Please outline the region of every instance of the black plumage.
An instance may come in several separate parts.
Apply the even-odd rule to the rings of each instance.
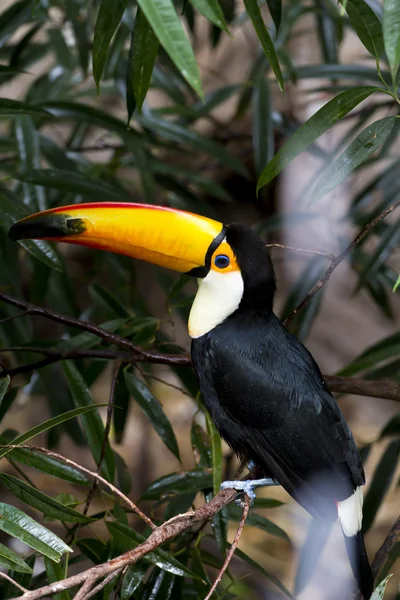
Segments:
[[[275,277],[269,253],[262,241],[243,227],[234,225],[227,228],[226,239],[235,254],[244,283],[243,298],[237,310],[211,331],[192,341],[191,353],[205,405],[212,417],[221,435],[245,464],[252,460],[265,477],[273,477],[314,517],[338,519],[337,502],[350,497],[356,488],[365,482],[363,469],[353,436],[335,400],[328,390],[318,367],[310,353],[283,325],[273,312],[273,300],[275,292]],[[359,585],[366,599],[372,591],[372,578],[361,535],[363,555],[351,561]],[[351,538],[359,547],[359,535]]]

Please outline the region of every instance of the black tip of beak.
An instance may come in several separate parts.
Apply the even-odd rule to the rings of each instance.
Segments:
[[[68,236],[79,235],[85,231],[86,227],[82,219],[69,217],[64,214],[45,214],[31,217],[15,223],[9,230],[8,235],[11,240],[16,241],[23,239],[35,239],[60,238]]]

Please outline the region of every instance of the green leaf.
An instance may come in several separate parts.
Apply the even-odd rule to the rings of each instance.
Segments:
[[[157,118],[150,114],[146,114],[146,116],[141,116],[138,120],[143,126],[148,128],[156,133],[161,135],[167,139],[179,144],[185,144],[200,152],[204,152],[216,158],[222,163],[246,177],[248,176],[248,172],[243,162],[234,156],[221,145],[193,131],[166,120]]]
[[[18,499],[43,513],[45,517],[61,521],[80,523],[87,523],[93,520],[87,517],[77,511],[67,506],[48,496],[27,483],[11,475],[0,473],[0,480]]]
[[[128,567],[125,573],[123,578],[120,592],[121,600],[131,600],[133,594],[140,584],[150,566],[144,561],[142,560]]]
[[[396,292],[397,289],[400,284],[400,275],[399,275],[393,287],[393,292]]]
[[[278,526],[270,520],[252,511],[248,515],[246,521],[246,525],[252,526],[262,530],[269,534],[284,540],[290,543],[290,538],[283,529]],[[233,504],[230,504],[228,508],[228,513],[230,518],[236,521],[240,522],[242,515],[243,511]]]
[[[17,29],[23,24],[30,20],[32,16],[32,9],[35,3],[34,0],[22,0],[15,2],[13,1],[0,16],[0,47],[3,47],[6,42],[12,37]]]
[[[20,445],[34,437],[52,428],[71,419],[82,415],[88,412],[95,410],[100,406],[105,406],[103,405],[93,405],[89,406],[84,406],[72,410],[50,419],[49,419],[29,430],[23,434],[13,439],[10,443],[12,445]],[[5,456],[14,449],[11,448],[2,448],[0,451],[0,458]]]
[[[57,169],[32,169],[31,171],[20,173],[15,173],[13,177],[22,181],[58,190],[62,192],[70,192],[76,194],[90,197],[107,199],[107,201],[120,201],[131,202],[132,198],[127,192],[117,186],[113,186],[101,179],[95,179],[76,171],[72,171]]]
[[[377,59],[383,54],[384,48],[382,26],[376,14],[364,0],[340,0],[348,14],[351,24],[358,36],[360,40],[368,51]]]
[[[101,2],[95,26],[93,42],[93,76],[98,87],[103,73],[107,57],[108,49],[112,38],[121,20],[127,4],[127,0],[101,0]]]
[[[10,190],[0,184],[0,226],[7,232],[10,227],[17,221],[29,215],[29,212],[16,195]],[[23,240],[18,242],[26,251],[49,267],[57,271],[62,271],[62,267],[57,254],[49,242],[42,240]]]
[[[47,577],[50,584],[65,579],[64,568],[59,564],[54,562],[46,557],[45,557],[44,561],[46,570]],[[53,595],[53,600],[70,600],[70,596],[67,590],[61,592]]]
[[[32,116],[25,115],[16,119],[15,124],[15,135],[17,141],[20,165],[25,171],[40,167],[40,153],[39,138]],[[47,209],[45,192],[41,186],[32,186],[28,184],[23,185],[25,194],[24,204],[28,206],[33,213]]]
[[[363,510],[363,525],[362,529],[364,533],[368,531],[372,524],[395,474],[400,454],[400,440],[393,440],[388,446],[376,468],[365,498]]]
[[[139,6],[137,11],[133,35],[132,61],[128,68],[132,70],[131,78],[133,91],[137,106],[140,112],[149,87],[155,62],[157,56],[159,44],[158,40],[145,15]]]
[[[362,131],[357,136],[346,149],[322,174],[315,184],[314,189],[309,200],[309,204],[315,203],[342,183],[348,176],[386,141],[398,117],[387,117],[374,122]]]
[[[95,410],[81,415],[84,430],[94,459],[97,465],[98,465],[101,456],[104,439],[104,426],[98,410]],[[70,389],[73,400],[77,407],[94,407],[92,397],[82,376],[72,362],[64,361],[63,367]],[[115,473],[115,465],[114,454],[107,439],[104,455],[104,459],[100,470],[102,474],[108,481],[113,482]]]
[[[185,33],[175,8],[171,0],[139,0],[138,3],[154,32],[167,53],[185,79],[198,95],[202,98],[203,94],[199,71],[193,51],[189,41]]]
[[[383,600],[388,582],[392,576],[392,574],[390,574],[378,585],[371,597],[370,600]]]
[[[395,88],[396,82],[396,76],[400,62],[400,14],[398,0],[384,0],[383,21],[383,30],[385,50],[387,55],[392,75],[393,85]]]
[[[198,491],[212,488],[213,480],[211,472],[200,469],[195,469],[184,472],[168,474],[151,483],[143,495],[143,499],[156,500],[162,498],[165,494],[180,493],[186,493],[192,491]]]
[[[12,459],[51,476],[76,485],[90,485],[90,481],[86,477],[86,476],[77,469],[50,456],[48,456],[38,451],[20,448],[22,449],[12,449]]]
[[[32,570],[20,556],[13,551],[2,544],[0,544],[0,566],[6,569],[24,573],[32,573]]]
[[[271,574],[262,567],[258,562],[254,560],[241,550],[237,548],[235,551],[235,555],[242,560],[246,562],[255,569],[259,571],[274,583],[286,596],[292,600],[294,600],[293,596],[290,592],[281,582],[278,578]],[[228,544],[229,548],[230,546],[229,542]]]
[[[205,412],[207,428],[211,444],[212,462],[213,488],[213,492],[215,496],[218,492],[219,493],[222,481],[222,451],[221,438],[211,417],[207,411]]]
[[[7,504],[0,502],[0,529],[15,538],[26,544],[43,555],[48,557],[55,562],[59,562],[62,555],[67,552],[72,552],[72,549],[67,545],[56,535],[20,510]]]
[[[176,575],[193,579],[197,577],[194,573],[168,552],[159,548],[146,554],[143,558],[143,560],[157,565],[161,569]],[[106,522],[106,525],[112,536],[117,537],[122,537],[124,541],[128,542],[130,548],[134,548],[146,541],[146,538],[130,528],[126,525],[116,522]]]
[[[31,115],[45,117],[51,117],[51,114],[45,110],[34,105],[27,103],[11,99],[4,98],[0,98],[0,117],[5,117],[27,115]]]
[[[222,30],[229,34],[229,30],[222,10],[218,0],[191,0],[191,4],[205,17],[211,22],[213,23]]]
[[[284,87],[283,79],[274,45],[262,18],[261,11],[257,0],[243,0],[248,14],[252,22],[265,54],[271,66],[277,80],[278,85],[281,91],[283,91]]]
[[[331,100],[319,110],[294,133],[268,164],[263,171],[257,183],[257,192],[283,170],[287,165],[325,132],[346,115],[356,106],[379,89],[377,88],[368,86],[355,88],[351,90],[343,92]]]
[[[125,381],[130,394],[139,405],[149,421],[157,433],[170,451],[180,460],[179,450],[175,434],[170,423],[157,399],[153,396],[147,386],[132,373],[125,372]]]
[[[263,168],[272,158],[274,154],[274,136],[273,125],[271,117],[272,111],[272,103],[269,82],[265,76],[261,76],[255,81],[253,89],[252,135],[253,139],[254,161],[256,171],[259,175]]]
[[[267,0],[267,4],[272,18],[274,22],[276,33],[277,34],[280,27],[282,14],[282,0]]]

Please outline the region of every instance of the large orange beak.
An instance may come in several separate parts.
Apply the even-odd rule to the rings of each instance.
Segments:
[[[9,232],[9,237],[13,240],[32,238],[59,241],[102,249],[143,260],[181,272],[203,277],[207,274],[212,254],[224,238],[226,229],[222,223],[192,213],[159,206],[123,203],[87,203],[48,210],[25,218],[13,225]]]

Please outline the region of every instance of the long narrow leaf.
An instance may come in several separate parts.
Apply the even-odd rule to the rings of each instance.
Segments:
[[[180,460],[179,450],[175,434],[170,423],[157,399],[151,393],[147,386],[132,373],[125,372],[125,379],[128,390],[134,399],[139,405],[159,436],[170,451]]]
[[[400,13],[398,0],[384,0],[383,23],[383,30],[385,50],[386,52],[391,70],[393,83],[395,87],[396,76],[400,63]]]
[[[96,409],[99,405],[94,405],[90,406],[85,406],[77,408],[50,419],[38,425],[10,441],[10,445],[20,445],[34,437],[50,429],[71,419],[85,414]],[[0,451],[0,459],[14,450],[11,448],[2,448]]]
[[[260,8],[257,0],[244,0],[245,7],[249,15],[266,56],[271,66],[277,80],[278,86],[282,92],[284,87],[283,79],[280,67],[275,48],[264,22],[262,17]]]
[[[258,181],[257,188],[257,192],[283,170],[289,163],[309,146],[325,132],[346,115],[354,108],[373,93],[379,88],[366,86],[356,88],[341,93],[330,101],[319,110],[298,129],[268,164],[263,171]]]
[[[0,566],[8,570],[8,569],[19,572],[26,573],[32,573],[32,570],[26,562],[22,559],[13,551],[2,544],[0,544]]]
[[[326,170],[317,181],[313,192],[308,202],[311,204],[322,198],[338,186],[359,166],[374,152],[383,144],[389,135],[398,117],[386,117],[373,123],[363,130],[348,147]]]
[[[211,22],[215,24],[219,28],[229,34],[228,26],[225,19],[224,14],[218,1],[219,0],[191,0],[191,2],[196,9],[205,17]]]
[[[145,15],[139,7],[136,16],[135,24],[133,36],[132,62],[128,67],[132,70],[131,78],[134,95],[139,112],[140,111],[148,90],[159,46],[159,42]]]
[[[360,40],[368,51],[377,59],[383,54],[384,48],[382,26],[374,11],[370,7],[365,0],[339,0],[345,8],[349,16],[350,22],[357,34]]]
[[[139,0],[138,3],[159,40],[169,56],[183,76],[198,95],[202,98],[203,94],[199,71],[191,45],[185,33],[174,6],[171,0]]]
[[[93,74],[95,81],[98,87],[100,82],[106,62],[108,50],[111,40],[120,22],[127,4],[127,0],[101,0],[100,6],[95,26],[93,42]]]
[[[56,535],[20,510],[7,504],[0,502],[0,530],[5,532],[26,544],[43,555],[48,557],[54,561],[59,562],[62,555],[67,552],[72,552],[72,549],[67,545]]]

